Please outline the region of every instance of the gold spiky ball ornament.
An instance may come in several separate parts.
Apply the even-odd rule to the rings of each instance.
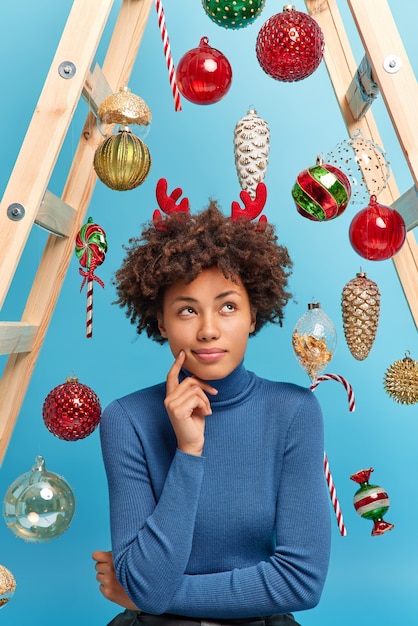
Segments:
[[[13,596],[16,588],[16,582],[14,577],[11,571],[2,565],[0,565],[0,608],[3,608],[10,600]]]
[[[255,199],[256,190],[258,183],[264,180],[269,159],[270,143],[270,131],[267,122],[258,115],[254,107],[250,107],[246,115],[237,122],[234,131],[234,147],[235,163],[238,177],[241,188],[249,193],[252,199]]]
[[[418,361],[412,359],[409,355],[409,351],[406,351],[404,359],[394,362],[387,370],[384,377],[384,385],[386,393],[398,403],[410,405],[418,402]]]
[[[341,302],[344,334],[349,349],[353,357],[358,360],[364,360],[368,355],[373,345],[377,331],[380,312],[380,292],[377,284],[366,276],[365,272],[360,271],[356,275],[356,277],[347,282],[343,289]]]

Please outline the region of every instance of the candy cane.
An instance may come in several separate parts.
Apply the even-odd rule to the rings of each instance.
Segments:
[[[87,296],[86,319],[86,338],[92,338],[93,309],[93,280],[90,278],[88,278],[87,285]]]
[[[161,0],[155,0],[155,4],[157,12],[159,26],[162,38],[165,58],[166,60],[169,76],[169,80],[173,95],[175,107],[175,111],[179,111],[182,110],[180,99],[180,95],[175,76],[175,70],[171,52],[170,43],[166,26],[164,11]]]
[[[338,500],[334,483],[331,472],[330,471],[328,459],[326,453],[324,453],[324,472],[336,518],[339,529],[342,536],[346,536],[347,534],[340,505]],[[352,387],[345,378],[336,374],[325,374],[318,377],[314,383],[309,387],[313,391],[319,384],[319,383],[325,380],[334,380],[343,384],[347,392],[348,397],[349,411],[355,411],[355,400]]]

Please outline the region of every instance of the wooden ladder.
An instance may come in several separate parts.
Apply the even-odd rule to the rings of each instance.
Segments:
[[[50,231],[20,322],[0,322],[0,354],[9,354],[0,383],[0,464],[4,457],[73,253],[75,238],[85,218],[97,178],[92,165],[95,151],[103,137],[96,123],[95,111],[103,99],[127,84],[135,61],[153,0],[123,0],[113,30],[102,68],[97,65],[91,70],[94,58],[113,5],[114,0],[74,0],[73,4],[40,96],[0,205],[0,307],[3,306],[34,222]],[[65,138],[78,103],[84,95],[91,107],[86,119],[61,198],[54,196],[47,188]]]
[[[393,207],[403,216],[408,229],[407,240],[399,253],[392,258],[414,321],[418,327],[418,248],[412,229],[418,225],[418,84],[388,4],[385,0],[347,0],[371,67],[373,79],[378,85],[414,182],[413,186],[400,197],[393,172],[386,187],[380,192],[378,202]],[[324,34],[325,42],[324,58],[340,109],[350,136],[359,129],[365,139],[369,139],[383,148],[382,142],[371,108],[359,120],[352,113],[347,95],[353,79],[357,71],[357,65],[335,0],[304,0],[308,11],[320,26]],[[400,60],[399,71],[389,72],[385,68],[385,60],[395,57]],[[368,171],[363,171],[366,184],[370,175]]]

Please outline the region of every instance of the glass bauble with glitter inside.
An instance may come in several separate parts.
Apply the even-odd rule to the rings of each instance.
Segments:
[[[396,361],[391,365],[387,369],[384,376],[384,387],[387,394],[398,403],[407,405],[411,405],[418,402],[418,362],[410,357],[407,350],[404,359]]]
[[[377,202],[376,196],[372,195],[369,202],[368,206],[357,213],[352,220],[349,229],[349,238],[352,246],[357,253],[364,258],[374,261],[386,260],[391,258],[401,250],[406,238],[406,226],[403,218],[396,210]]]
[[[319,157],[316,164],[311,166],[299,173],[291,192],[297,209],[300,215],[313,221],[327,221],[335,218],[341,215],[345,210],[349,202],[351,195],[351,187],[349,179],[342,171],[330,164],[324,163]]]
[[[7,568],[0,564],[0,609],[4,607],[12,598],[14,594],[16,587],[16,582],[14,577],[11,571]]]
[[[202,37],[198,47],[190,50],[183,55],[177,65],[176,74],[176,79],[179,90],[186,99],[195,104],[206,105],[213,104],[219,101],[226,95],[230,88],[232,81],[232,68],[227,58],[223,53],[209,45],[209,41],[208,37]]]
[[[261,13],[265,5],[265,0],[202,0],[202,6],[209,18],[218,25],[227,29],[236,29],[243,28],[253,23]]]
[[[308,305],[308,309],[295,325],[292,336],[292,346],[296,357],[299,363],[309,376],[312,382],[315,382],[318,376],[325,368],[331,360],[335,352],[337,343],[337,335],[335,327],[331,320],[322,309],[319,303],[314,302]]]
[[[75,441],[87,437],[97,428],[101,418],[101,406],[99,398],[91,388],[79,382],[77,377],[68,377],[65,383],[60,384],[50,391],[43,403],[42,414],[45,425],[52,434],[61,439],[68,441]]]
[[[96,173],[100,180],[107,186],[113,190],[122,191],[134,189],[143,183],[148,176],[151,166],[151,157],[150,152],[147,146],[140,138],[133,134],[129,127],[121,127],[118,132],[107,137],[97,148],[94,157],[93,165]]]
[[[315,20],[304,12],[296,11],[294,5],[285,5],[283,11],[270,17],[264,24],[258,34],[256,42],[256,56],[261,67],[268,75],[277,80],[285,82],[292,82],[304,79],[311,75],[319,66],[323,57],[324,45],[324,37],[321,29]]]
[[[3,516],[7,526],[14,535],[28,542],[37,543],[44,543],[58,537],[69,528],[75,509],[75,499],[71,488],[64,478],[46,470],[45,462],[42,456],[37,456],[35,464],[30,471],[19,476],[8,488],[4,498],[3,509]]]

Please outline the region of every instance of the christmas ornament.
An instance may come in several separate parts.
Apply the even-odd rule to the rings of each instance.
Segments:
[[[368,278],[365,272],[360,271],[354,278],[347,282],[343,289],[341,302],[344,333],[346,341],[352,356],[358,360],[364,360],[368,355],[373,345],[376,335],[380,311],[380,293],[377,284]]]
[[[369,484],[370,474],[375,470],[372,468],[361,470],[350,476],[350,479],[361,485],[354,495],[354,506],[357,513],[365,519],[369,519],[373,521],[372,536],[382,535],[385,532],[394,528],[393,524],[384,521],[383,517],[389,508],[390,502],[388,495],[381,487]]]
[[[367,259],[376,261],[389,259],[401,250],[406,238],[406,226],[402,217],[395,209],[378,203],[375,196],[371,195],[368,206],[363,209],[356,214],[351,222],[349,229],[349,238],[352,246],[359,255]]]
[[[387,370],[384,377],[384,385],[386,393],[398,403],[410,405],[418,402],[418,361],[413,360],[409,355],[409,351],[406,351],[404,359],[394,362]]]
[[[265,0],[202,0],[202,5],[206,13],[212,21],[222,27],[236,29],[245,27],[254,22],[265,6]]]
[[[234,141],[235,163],[241,188],[249,193],[253,199],[255,196],[257,184],[264,179],[268,163],[270,147],[270,132],[268,124],[259,116],[254,108],[250,108],[245,116],[238,121],[234,130]]]
[[[74,441],[85,438],[95,430],[99,423],[101,416],[101,405],[98,397],[92,389],[86,385],[79,382],[76,377],[68,377],[65,383],[59,385],[50,391],[43,403],[42,414],[44,422],[49,431],[57,437],[67,441]]]
[[[195,104],[207,105],[215,103],[222,99],[226,94],[231,86],[232,78],[232,69],[228,60],[224,54],[218,50],[210,46],[208,37],[202,37],[198,47],[190,50],[184,54],[178,63],[176,73],[177,83],[180,91],[185,98]]]
[[[16,588],[16,582],[12,572],[2,565],[0,565],[0,608],[3,608],[10,600],[13,596]]]
[[[93,304],[93,285],[95,280],[104,288],[104,282],[94,274],[95,268],[103,263],[107,249],[106,234],[102,227],[94,223],[91,217],[89,217],[87,223],[83,225],[77,235],[75,245],[75,253],[82,267],[86,268],[86,271],[79,267],[79,272],[83,279],[80,289],[80,292],[87,281],[87,297],[86,320],[86,338],[92,338]]]
[[[102,124],[120,124],[126,126],[133,124],[148,126],[151,122],[152,117],[151,112],[148,106],[142,98],[132,93],[128,87],[124,86],[116,93],[112,94],[103,100],[98,109],[98,115],[99,119]]]
[[[308,310],[298,321],[293,331],[292,338],[292,345],[297,359],[302,368],[303,368],[314,383],[319,373],[322,372],[331,360],[336,349],[337,337],[335,328],[331,320],[321,308],[320,303],[309,303]]]
[[[19,476],[9,487],[5,495],[3,507],[3,516],[8,527],[17,537],[33,543],[44,543],[60,536],[69,526],[75,512],[75,499],[70,486],[63,478],[54,473],[47,471],[43,457],[36,456],[36,463],[30,471]]]
[[[182,110],[179,89],[176,80],[174,63],[173,62],[170,43],[165,18],[165,13],[161,0],[155,0],[155,5],[158,19],[158,23],[163,44],[164,54],[169,75],[169,80],[172,92],[176,112]]]
[[[364,137],[359,128],[355,133],[346,140],[341,142],[325,156],[327,162],[334,165],[344,172],[351,182],[352,192],[352,201],[361,204],[367,203],[370,195],[378,195],[387,185],[390,175],[390,163],[387,159],[386,154],[378,144]]]
[[[258,34],[256,42],[256,56],[261,67],[269,76],[280,81],[287,82],[299,81],[311,75],[318,67],[323,57],[324,43],[324,37],[322,31],[316,21],[307,14],[296,10],[293,5],[285,5],[283,11],[269,18],[262,27]]]
[[[123,191],[133,189],[142,184],[148,175],[151,167],[151,156],[148,148],[144,142],[138,137],[132,133],[131,129],[127,126],[122,126],[118,132],[107,137],[98,147],[95,152],[93,165],[97,175],[102,182],[113,190]]]
[[[295,202],[297,210],[302,216],[314,221],[324,221],[334,219],[343,213],[347,206],[351,196],[351,185],[349,180],[345,174],[340,170],[332,165],[325,163],[318,157],[316,165],[309,167],[298,174],[295,184],[292,189],[292,196]]]

